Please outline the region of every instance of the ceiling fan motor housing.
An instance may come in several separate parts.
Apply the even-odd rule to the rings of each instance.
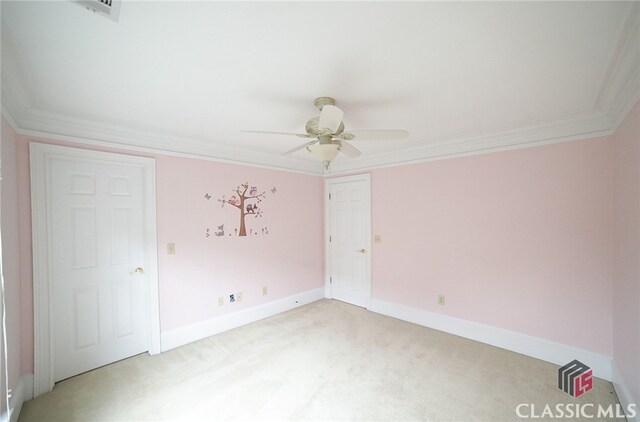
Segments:
[[[313,137],[317,137],[326,134],[318,128],[319,117],[317,116],[308,120],[305,127],[307,134]],[[345,129],[343,121],[333,135],[339,135],[343,133]]]
[[[335,106],[336,102],[334,98],[328,97],[319,97],[314,100],[314,105],[321,111],[324,106],[325,105],[331,105]]]

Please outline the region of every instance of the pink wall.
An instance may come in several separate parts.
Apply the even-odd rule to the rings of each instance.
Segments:
[[[84,148],[156,158],[156,176],[159,284],[160,294],[161,330],[166,331],[238,310],[323,286],[323,217],[322,196],[323,182],[321,177],[192,159],[90,146]],[[23,354],[22,373],[33,373],[33,327],[30,201],[28,142],[33,141],[78,147],[71,143],[31,137],[18,136],[19,199],[21,212],[22,288]],[[264,212],[259,225],[248,216],[246,229],[268,227],[269,235],[246,238],[205,236],[207,227],[214,231],[219,223],[229,227],[237,223],[237,214],[228,205],[223,209],[216,200],[244,181],[267,191],[267,197],[260,205]],[[228,305],[228,295],[239,291],[243,293],[243,301]],[[167,255],[165,245],[170,242],[176,243],[176,255]],[[218,309],[217,300],[218,296],[226,296],[225,305]],[[268,286],[268,296],[262,297],[261,291],[263,285]],[[210,201],[204,198],[205,192],[213,196]],[[276,186],[275,195],[268,190]]]
[[[486,324],[574,346],[610,356],[612,352],[611,257],[611,147],[609,138],[592,139],[372,171],[373,233],[382,235],[382,243],[373,245],[373,296],[379,299]],[[446,296],[445,307],[435,304],[438,293]]]
[[[612,137],[600,138],[372,171],[373,201],[373,234],[382,234],[382,243],[373,245],[373,297],[507,329],[614,356],[620,367],[631,368],[628,377],[637,381],[638,323],[632,320],[638,313],[638,260],[620,253],[634,250],[622,243],[629,231],[638,230],[637,213],[623,201],[638,198],[637,169],[638,145],[636,108],[615,136],[616,190],[616,258],[618,274],[612,290],[614,213],[612,205],[613,175]],[[161,318],[163,332],[262,303],[261,286],[269,285],[268,301],[323,286],[322,178],[208,161],[128,152],[156,158]],[[32,372],[33,346],[28,149],[29,138],[19,136],[17,144],[18,192],[22,286],[22,373]],[[208,227],[212,233],[220,223],[233,230],[238,214],[230,207],[220,208],[216,198],[246,181],[262,190],[278,188],[260,204],[265,214],[258,226],[249,218],[248,227],[268,227],[269,235],[250,238],[204,236]],[[243,302],[217,308],[217,297],[243,291]],[[166,255],[166,243],[176,243],[176,255]],[[436,305],[436,295],[446,294],[446,307]],[[638,248],[638,236],[628,238],[630,247]],[[637,396],[637,382],[629,381]]]
[[[257,305],[266,301],[288,296],[323,286],[323,178],[277,171],[171,157],[157,157],[159,259],[162,326],[164,331],[211,318],[221,314]],[[232,189],[245,182],[258,188],[258,193],[265,192],[264,200],[259,205],[263,213],[263,217],[246,216],[247,238],[235,236],[234,228],[239,228],[239,211],[227,203],[223,209],[217,200],[224,194],[227,199],[233,194]],[[242,302],[228,304],[229,294],[242,291]],[[166,250],[166,243],[176,243],[176,254],[169,256]],[[226,234],[219,237],[213,234],[222,223]],[[218,308],[217,299],[225,296],[225,306]],[[262,286],[268,286],[268,297],[262,297]],[[208,227],[211,233],[210,237],[205,236]],[[205,194],[212,195],[208,201]],[[266,227],[268,234],[261,232]]]
[[[9,388],[15,388],[21,375],[21,289],[18,211],[18,194],[16,156],[16,143],[17,135],[3,117],[1,123],[0,145],[1,165],[1,224],[2,246],[2,269],[5,285],[5,293],[8,357],[6,362],[9,372]],[[0,415],[6,410],[4,382],[2,382],[2,405]],[[2,375],[4,379],[4,366]]]
[[[614,362],[620,372],[636,403],[640,403],[640,101],[634,108],[613,136],[614,170],[614,245],[613,268],[613,352]]]

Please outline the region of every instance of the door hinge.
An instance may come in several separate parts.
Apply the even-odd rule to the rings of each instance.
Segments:
[[[331,193],[329,193],[329,200],[331,200]]]
[[[329,239],[330,243],[332,241],[332,237],[330,234]]]
[[[332,277],[330,277],[330,284],[332,284]]]

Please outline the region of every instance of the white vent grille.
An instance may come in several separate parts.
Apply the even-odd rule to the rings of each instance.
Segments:
[[[118,19],[121,0],[75,0],[74,2],[95,13],[106,17],[116,22]]]

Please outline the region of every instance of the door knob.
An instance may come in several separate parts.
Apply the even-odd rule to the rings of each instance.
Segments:
[[[366,249],[364,248],[360,249],[356,251],[362,254],[365,254],[366,253]]]
[[[142,267],[138,267],[130,274],[143,274],[144,272],[143,268]]]

